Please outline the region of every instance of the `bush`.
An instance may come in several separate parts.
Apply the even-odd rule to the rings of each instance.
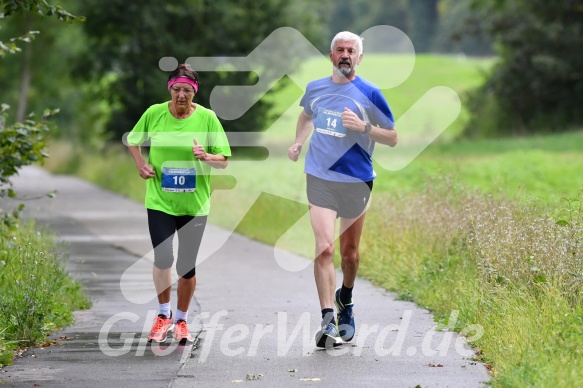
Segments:
[[[69,278],[64,267],[65,262],[56,250],[51,236],[36,230],[34,222],[24,223],[19,221],[11,226],[0,223],[0,282],[1,286],[0,301],[0,364],[5,362],[6,352],[18,347],[35,345],[44,342],[46,334],[55,329],[63,327],[73,322],[72,310],[90,307],[79,285]]]
[[[488,32],[497,40],[497,51],[500,61],[494,68],[485,86],[478,91],[471,103],[475,119],[466,126],[472,134],[481,133],[481,123],[490,123],[489,129],[495,135],[504,135],[543,132],[562,132],[579,125],[583,118],[583,112],[580,108],[583,103],[583,78],[581,74],[583,58],[580,54],[583,44],[583,21],[580,8],[569,0],[563,0],[550,2],[545,0],[503,0],[494,2],[486,0],[472,0],[482,11]],[[490,98],[495,100],[494,110]]]
[[[7,127],[6,121],[9,107],[6,103],[0,106],[0,154],[3,156],[0,160],[0,198],[7,195],[11,197],[15,196],[14,192],[9,188],[4,186],[11,186],[10,177],[16,174],[19,168],[37,162],[41,163],[48,155],[43,152],[49,131],[49,126],[47,119],[58,112],[58,110],[45,110],[40,120],[36,121],[33,114],[29,115],[28,119],[21,123],[16,123]]]

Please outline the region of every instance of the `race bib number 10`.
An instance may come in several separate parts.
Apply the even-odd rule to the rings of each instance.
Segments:
[[[185,192],[194,192],[196,188],[196,169],[194,168],[162,167],[162,190],[168,192],[174,192],[178,193]]]

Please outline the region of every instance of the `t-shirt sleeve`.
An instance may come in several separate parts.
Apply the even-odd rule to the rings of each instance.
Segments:
[[[310,104],[312,91],[311,84],[308,84],[306,90],[306,91],[301,100],[299,104],[301,106],[304,108],[304,111],[307,115],[312,116],[313,112]]]
[[[148,139],[149,135],[148,133],[148,129],[150,121],[150,112],[151,108],[149,108],[141,117],[127,137],[127,144],[130,146],[138,146]]]
[[[208,134],[209,138],[209,144],[208,144],[210,153],[227,157],[231,157],[231,151],[227,136],[226,135],[222,126],[215,113],[211,111],[209,118],[209,130]]]
[[[373,117],[372,124],[377,125],[382,128],[388,129],[392,129],[395,125],[394,118],[391,110],[384,96],[379,89],[375,89],[372,94],[372,102],[375,107]]]

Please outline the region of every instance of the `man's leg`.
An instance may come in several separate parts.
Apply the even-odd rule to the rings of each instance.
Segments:
[[[336,274],[333,262],[336,212],[332,210],[315,206],[310,206],[310,216],[316,242],[316,256],[314,264],[314,273],[320,304],[322,311],[322,321],[321,330],[316,333],[316,346],[322,348],[328,348],[338,346],[342,343],[339,337],[334,315],[334,292],[336,284]]]
[[[351,341],[355,333],[355,323],[353,311],[354,304],[352,300],[352,291],[358,270],[360,258],[358,249],[364,224],[365,212],[363,212],[360,217],[348,219],[341,219],[340,226],[340,239],[341,265],[343,272],[343,282],[341,288],[336,291],[335,296],[335,301],[338,308],[337,321],[339,333],[344,341]]]
[[[347,219],[341,217],[340,224],[340,242],[341,266],[343,273],[343,285],[349,288],[353,287],[356,278],[360,260],[359,250],[359,246],[364,224],[366,212],[363,212],[359,217]]]
[[[310,218],[315,237],[316,249],[314,267],[314,274],[320,303],[321,309],[333,308],[334,305],[333,298],[336,285],[336,275],[333,263],[335,234],[335,228],[336,212],[333,210],[310,205]]]

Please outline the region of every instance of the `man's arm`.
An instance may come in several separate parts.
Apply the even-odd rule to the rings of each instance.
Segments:
[[[360,119],[357,114],[346,108],[342,114],[342,120],[343,126],[351,130],[363,133],[376,142],[392,147],[396,146],[398,139],[396,128],[382,128],[371,125],[371,130],[366,134],[366,122]]]
[[[398,141],[398,135],[395,127],[391,128],[382,128],[375,126],[371,126],[371,130],[366,135],[370,138],[376,142],[387,145],[393,147],[397,145]]]
[[[297,121],[295,142],[288,150],[288,155],[289,159],[293,161],[297,161],[302,149],[303,144],[306,140],[311,132],[313,128],[312,121],[312,116],[307,114],[303,109]]]

